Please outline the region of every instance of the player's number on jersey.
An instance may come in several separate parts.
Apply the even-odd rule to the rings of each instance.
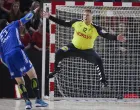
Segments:
[[[2,32],[2,36],[5,37],[7,36],[8,32],[9,31],[5,30]]]
[[[87,27],[86,29],[84,26],[83,30],[86,34],[87,29]]]
[[[5,30],[1,32],[0,39],[1,43],[5,43],[5,41],[10,37],[6,35],[9,33],[7,32],[9,31]]]

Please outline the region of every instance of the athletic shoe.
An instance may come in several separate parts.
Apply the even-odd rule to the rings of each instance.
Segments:
[[[61,67],[57,67],[55,71],[49,74],[47,78],[50,79],[48,78],[53,78],[56,73],[60,73]]]
[[[47,107],[48,105],[48,103],[47,103],[41,99],[36,99],[35,104],[36,107]]]
[[[32,103],[30,101],[26,101],[26,105],[25,108],[26,110],[30,110],[32,107]]]
[[[105,91],[107,91],[109,89],[108,84],[109,83],[105,82],[100,85],[102,85],[102,89]]]

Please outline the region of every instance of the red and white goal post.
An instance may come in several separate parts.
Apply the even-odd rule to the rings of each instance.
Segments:
[[[140,42],[139,44],[140,38],[140,12],[139,7],[140,9],[140,3],[118,2],[73,2],[68,1],[64,2],[60,2],[44,3],[43,8],[44,12],[48,6],[51,14],[52,15],[65,20],[70,20],[75,18],[80,19],[82,15],[82,10],[86,8],[90,8],[93,12],[93,22],[109,31],[110,33],[115,34],[123,33],[126,37],[127,41],[126,43],[122,43],[114,41],[109,41],[99,36],[95,44],[95,49],[99,54],[103,60],[104,64],[105,73],[107,77],[109,84],[110,89],[108,92],[104,92],[100,89],[100,85],[98,81],[98,76],[95,69],[93,65],[86,61],[80,58],[68,58],[63,60],[61,65],[62,67],[61,74],[57,74],[55,78],[50,79],[49,84],[49,95],[50,99],[54,99],[56,97],[89,98],[119,98],[117,97],[125,98],[125,97],[133,94],[137,97],[131,97],[136,98],[140,97],[140,79],[139,75],[140,67],[139,68],[140,62],[140,56],[139,52]],[[54,68],[55,55],[55,51],[59,48],[67,44],[71,41],[73,32],[72,28],[67,28],[56,24],[50,20],[50,68],[49,72],[53,72]],[[43,45],[42,68],[42,97],[46,96],[44,92],[45,90],[45,46],[46,40],[45,36],[46,30],[46,25],[43,25]],[[43,24],[46,24],[46,20],[47,19],[43,18]],[[126,51],[121,51],[122,47],[126,49]]]

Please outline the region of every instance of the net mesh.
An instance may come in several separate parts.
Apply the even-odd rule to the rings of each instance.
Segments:
[[[101,57],[103,61],[105,72],[109,85],[109,91],[104,91],[102,90],[99,82],[99,78],[94,65],[81,58],[77,57],[73,58],[73,57],[63,59],[61,63],[61,73],[55,76],[55,92],[54,97],[71,97],[94,98],[116,98],[125,96],[127,94],[131,94],[140,95],[140,77],[139,73],[140,69],[140,18],[140,12],[139,8],[135,7],[91,7],[81,6],[83,7],[77,6],[57,6],[56,11],[56,17],[64,20],[81,19],[82,17],[82,11],[86,8],[91,9],[93,13],[93,22],[99,25],[103,28],[109,32],[113,34],[117,34],[122,33],[126,37],[127,41],[126,43],[122,43],[114,41],[110,41],[100,37],[96,39],[94,48]],[[56,24],[56,50],[63,46],[64,46],[70,43],[73,35],[73,29],[57,25]]]

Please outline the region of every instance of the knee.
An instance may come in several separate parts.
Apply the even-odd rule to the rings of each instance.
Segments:
[[[39,87],[39,83],[37,78],[33,78],[32,80],[31,78],[31,85],[32,89],[37,88]]]
[[[99,57],[96,58],[96,63],[99,64],[100,63],[101,64],[102,63],[102,59]]]
[[[64,51],[60,49],[56,52],[55,57],[55,59],[56,61],[62,58],[64,54]]]
[[[22,84],[18,85],[18,86],[20,94],[23,94],[27,92],[27,90],[24,84]]]
[[[63,53],[68,51],[69,49],[69,47],[67,46],[63,46],[63,47],[59,49],[56,53],[56,55],[60,54],[64,54]]]
[[[25,81],[24,81],[23,77],[19,78],[15,78],[15,79],[19,86],[20,85],[22,84],[25,85]]]
[[[35,70],[33,66],[27,73],[28,77],[30,78],[30,80],[34,78],[37,78],[37,75]]]
[[[57,49],[56,56],[58,56],[63,53],[65,52],[61,49],[59,49],[58,51]]]

